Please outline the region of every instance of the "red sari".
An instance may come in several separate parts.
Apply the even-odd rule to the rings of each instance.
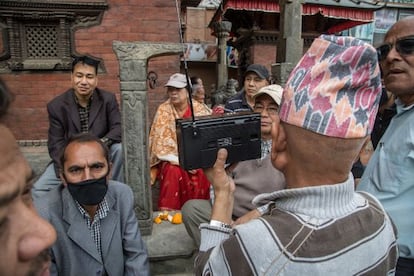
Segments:
[[[158,208],[161,210],[169,209],[180,210],[186,201],[192,199],[210,199],[209,190],[210,184],[205,175],[201,169],[197,169],[195,174],[192,174],[178,166],[165,161],[160,163],[160,193],[158,203]]]

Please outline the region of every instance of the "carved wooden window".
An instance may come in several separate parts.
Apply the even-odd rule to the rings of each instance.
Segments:
[[[106,0],[97,0],[86,4],[83,0],[73,1],[59,0],[52,3],[48,0],[29,1],[13,0],[0,0],[0,26],[2,33],[2,51],[0,54],[0,73],[5,73],[13,71],[32,70],[69,70],[71,67],[71,61],[73,57],[78,55],[75,51],[73,32],[77,29],[96,25],[100,23],[104,10],[107,9]]]
[[[25,31],[24,35],[26,39],[26,50],[27,58],[31,58],[35,59],[42,58],[56,58],[59,56],[57,51],[58,41],[57,42],[58,34],[58,30],[57,25],[49,25],[45,24],[42,26],[33,26],[29,25],[25,27]]]

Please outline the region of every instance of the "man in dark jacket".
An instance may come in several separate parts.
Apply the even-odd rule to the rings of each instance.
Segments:
[[[72,88],[58,96],[48,103],[47,107],[49,118],[48,145],[49,154],[52,160],[42,175],[34,185],[33,192],[35,197],[41,196],[51,189],[61,183],[59,177],[57,164],[62,148],[69,138],[75,134],[86,132],[90,132],[99,138],[110,148],[112,167],[112,179],[123,182],[122,154],[121,137],[121,121],[119,108],[114,94],[97,88],[98,80],[97,74],[99,61],[93,59],[86,56],[82,56],[74,59],[72,66],[71,80],[72,84]]]
[[[0,264],[0,275],[48,275],[47,273],[50,262],[47,249],[56,241],[56,233],[52,226],[38,215],[31,200],[31,191],[33,172],[20,150],[15,138],[11,132],[2,121],[3,117],[7,115],[8,108],[13,98],[7,89],[4,83],[0,79],[0,180],[0,239],[1,243]]]

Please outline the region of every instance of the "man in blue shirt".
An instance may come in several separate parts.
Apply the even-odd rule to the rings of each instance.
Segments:
[[[378,48],[378,55],[386,88],[396,96],[396,104],[397,112],[379,143],[365,170],[357,189],[369,192],[378,198],[395,223],[398,233],[399,257],[396,272],[396,276],[407,275],[414,275],[414,221],[412,217],[414,210],[414,81],[414,15],[403,19],[394,24],[385,36],[383,45]]]

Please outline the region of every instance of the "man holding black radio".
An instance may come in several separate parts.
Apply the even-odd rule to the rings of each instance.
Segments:
[[[273,122],[271,159],[274,166],[283,172],[286,180],[286,189],[256,196],[254,203],[259,205],[269,203],[269,212],[261,217],[235,227],[231,227],[233,205],[237,202],[235,198],[236,185],[225,169],[227,154],[225,148],[218,151],[216,163],[206,173],[214,188],[215,197],[210,222],[200,225],[201,237],[199,253],[195,260],[195,275],[388,275],[394,274],[398,254],[395,229],[391,220],[378,200],[369,193],[355,193],[353,176],[350,171],[353,163],[366,139],[371,133],[377,111],[381,87],[377,53],[371,45],[355,38],[323,35],[316,39],[291,73],[284,89],[279,112],[279,118]]]
[[[261,158],[253,160],[248,160],[239,162],[227,171],[233,178],[237,188],[235,192],[235,204],[233,210],[233,216],[234,224],[241,224],[258,217],[267,212],[268,204],[257,208],[252,204],[252,200],[256,195],[282,189],[286,186],[283,174],[272,166],[270,159],[271,141],[271,127],[272,123],[278,116],[278,110],[283,90],[280,85],[270,85],[262,88],[259,91],[254,97],[255,103],[253,107],[254,111],[261,114],[261,150],[262,148]],[[200,245],[200,231],[198,228],[201,223],[208,222],[211,215],[211,202],[207,200],[194,199],[186,202],[182,208],[183,220],[188,233],[193,239],[197,247]]]

